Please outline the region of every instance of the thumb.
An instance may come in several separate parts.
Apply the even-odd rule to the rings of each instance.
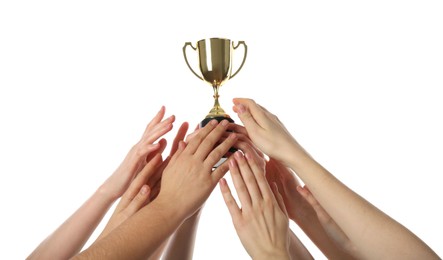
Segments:
[[[233,111],[237,113],[238,116],[244,125],[248,133],[249,132],[261,126],[259,126],[259,125],[251,113],[248,106],[244,103],[243,102],[239,102],[236,99],[233,107]]]

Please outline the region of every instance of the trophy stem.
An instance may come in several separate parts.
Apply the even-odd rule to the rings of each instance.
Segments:
[[[229,117],[221,107],[219,101],[219,95],[218,93],[219,85],[214,84],[213,87],[214,93],[213,98],[214,96],[214,103],[213,107],[210,111],[207,117],[217,117],[221,116],[225,117]]]

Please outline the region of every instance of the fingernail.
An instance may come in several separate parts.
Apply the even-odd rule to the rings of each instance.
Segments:
[[[243,156],[241,152],[240,151],[236,151],[238,152],[235,152],[235,156],[237,159],[241,159]]]
[[[218,124],[218,121],[214,119],[212,120],[211,120],[210,124],[214,126]]]
[[[226,126],[229,122],[226,120],[224,120],[220,123],[224,126]]]
[[[234,139],[236,138],[236,134],[235,133],[231,133],[229,136],[229,138]]]
[[[145,195],[148,191],[148,186],[146,185],[144,185],[141,189],[140,193],[143,195]]]

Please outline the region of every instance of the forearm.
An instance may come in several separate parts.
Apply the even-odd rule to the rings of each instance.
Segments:
[[[165,203],[158,202],[157,198],[107,235],[77,256],[74,259],[146,259],[151,256],[162,243],[174,232],[184,219],[183,215],[175,211],[172,207]]]
[[[169,243],[168,248],[163,259],[167,260],[182,259],[189,259],[189,260],[193,258],[193,253],[197,228],[199,221],[201,210],[195,213],[192,217],[188,218],[178,229],[172,237]]]
[[[313,210],[310,215],[299,214],[294,218],[292,220],[297,223],[297,224],[310,239],[320,250],[328,259],[354,259],[354,257],[342,249],[331,239],[322,226],[316,215]]]
[[[392,258],[392,257],[424,259],[425,258],[439,258],[430,248],[411,232],[400,224],[388,216],[343,184],[317,162],[308,155],[299,150],[294,146],[294,152],[295,156],[287,163],[297,174],[308,187],[314,196],[320,204],[343,231],[357,249],[360,255],[365,258]]]
[[[290,231],[289,236],[290,241],[289,242],[289,253],[291,257],[291,259],[314,259],[310,253],[307,249],[292,231],[291,229]]]
[[[27,259],[67,259],[75,255],[80,251],[104,216],[114,201],[114,199],[104,193],[99,189],[72,215],[56,230],[39,245],[31,254]]]
[[[170,237],[169,237],[158,247],[152,255],[147,258],[149,260],[157,260],[161,259],[163,252],[165,248],[168,244]]]

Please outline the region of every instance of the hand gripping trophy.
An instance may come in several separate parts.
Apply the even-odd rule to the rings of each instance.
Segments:
[[[190,42],[186,42],[183,48],[183,52],[186,63],[195,76],[208,83],[213,87],[214,95],[214,104],[206,118],[201,121],[200,126],[204,126],[213,119],[215,119],[219,122],[225,119],[232,123],[234,122],[230,117],[221,107],[219,101],[219,89],[222,84],[236,75],[242,68],[246,59],[247,53],[247,46],[244,41],[239,41],[234,47],[234,42],[228,39],[218,38],[211,38],[198,41],[195,48]],[[242,63],[236,71],[232,74],[232,59],[233,53],[240,45],[244,45],[244,55]],[[186,48],[189,46],[198,53],[199,68],[200,72],[199,74],[194,71],[188,61],[186,54]]]

